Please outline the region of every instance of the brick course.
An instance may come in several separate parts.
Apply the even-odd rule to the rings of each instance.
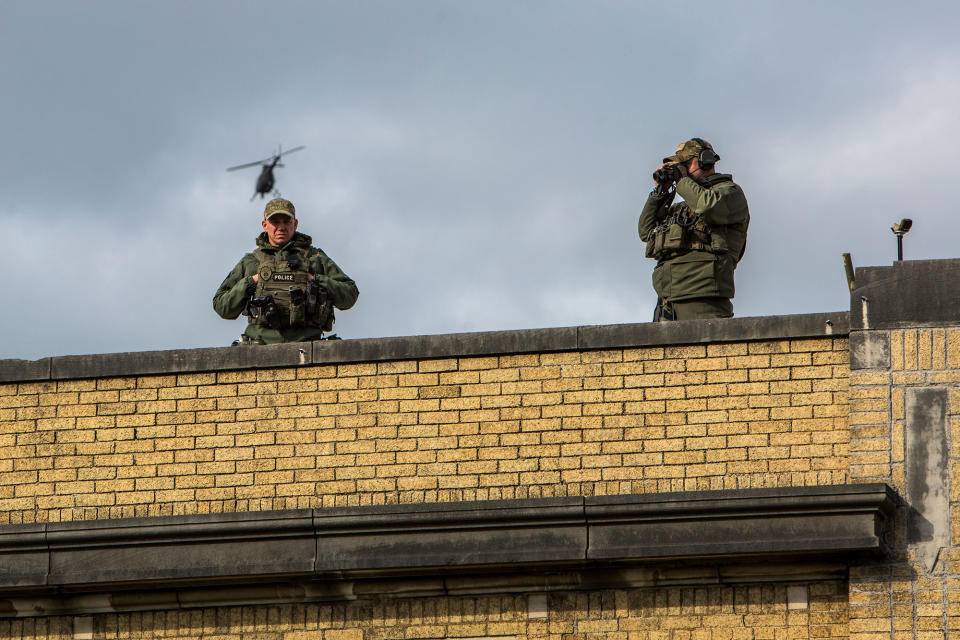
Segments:
[[[828,484],[847,483],[850,460],[861,469],[889,462],[889,455],[864,445],[850,452],[848,342],[840,337],[533,354],[393,361],[186,374],[0,384],[0,524],[271,509]],[[884,413],[858,409],[850,422],[857,429],[874,428]],[[858,395],[872,392],[858,384]]]
[[[73,631],[86,623],[98,640],[164,638],[179,640],[391,640],[461,638],[516,638],[570,640],[761,640],[847,639],[846,584],[834,581],[790,586],[804,595],[802,603],[791,605],[787,586],[768,584],[554,593],[545,595],[546,609],[538,612],[526,594],[498,596],[367,600],[335,605],[286,605],[266,607],[227,607],[177,611],[95,615],[84,621],[69,617],[0,620],[0,637],[12,640],[64,640],[76,638]]]

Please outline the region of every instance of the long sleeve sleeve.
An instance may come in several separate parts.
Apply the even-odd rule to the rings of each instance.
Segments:
[[[217,314],[225,319],[236,319],[242,312],[250,295],[254,291],[255,284],[252,278],[252,274],[248,275],[245,261],[241,260],[224,280],[213,297],[213,307]]]
[[[317,249],[316,259],[318,264],[314,265],[313,272],[318,283],[328,292],[336,308],[343,310],[351,308],[358,298],[359,292],[355,282],[341,270],[339,266],[322,251]]]

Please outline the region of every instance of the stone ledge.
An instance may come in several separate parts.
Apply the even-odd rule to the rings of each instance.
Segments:
[[[760,559],[781,562],[803,556],[805,563],[835,563],[854,554],[883,552],[897,495],[884,483],[812,487],[410,505],[181,516],[2,526],[0,530],[0,616],[37,615],[35,602],[71,597],[75,608],[81,593],[94,611],[134,590],[220,588],[221,599],[235,589],[242,602],[251,583],[286,584],[295,597],[316,600],[354,598],[359,591],[403,592],[444,588],[465,591],[477,588],[476,584],[508,580],[526,585],[543,580],[546,573],[577,575],[620,567],[604,580],[643,581],[652,574],[642,567],[667,559],[698,562],[721,559],[749,567]],[[158,591],[152,607],[166,608]],[[209,595],[196,594],[197,602],[208,603]],[[191,606],[181,596],[176,606]]]
[[[589,559],[646,558],[764,554],[885,551],[889,543],[887,519],[895,502],[894,491],[885,485],[839,485],[835,486],[770,490],[759,489],[732,491],[606,496],[593,497],[585,506],[590,530]]]
[[[849,331],[848,312],[843,312],[676,322],[609,325],[363,339],[257,346],[230,347],[50,357],[35,361],[0,360],[0,383],[146,375],[158,375],[228,370],[417,359],[423,359],[609,349],[835,336],[845,337]]]
[[[582,350],[732,342],[838,336],[845,337],[849,332],[848,311],[839,312],[687,321],[677,322],[588,326],[580,328],[578,346]]]

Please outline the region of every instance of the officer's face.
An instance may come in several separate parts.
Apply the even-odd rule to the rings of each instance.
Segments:
[[[282,246],[292,239],[297,227],[298,221],[294,218],[281,214],[276,214],[267,219],[262,222],[263,229],[267,232],[269,243],[274,246]]]

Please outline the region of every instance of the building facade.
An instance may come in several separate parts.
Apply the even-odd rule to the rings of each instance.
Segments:
[[[960,552],[957,537],[960,447],[960,260],[908,262],[857,270],[850,311],[808,315],[537,330],[0,361],[0,638],[168,638],[368,640],[420,638],[507,638],[681,640],[960,637]]]

